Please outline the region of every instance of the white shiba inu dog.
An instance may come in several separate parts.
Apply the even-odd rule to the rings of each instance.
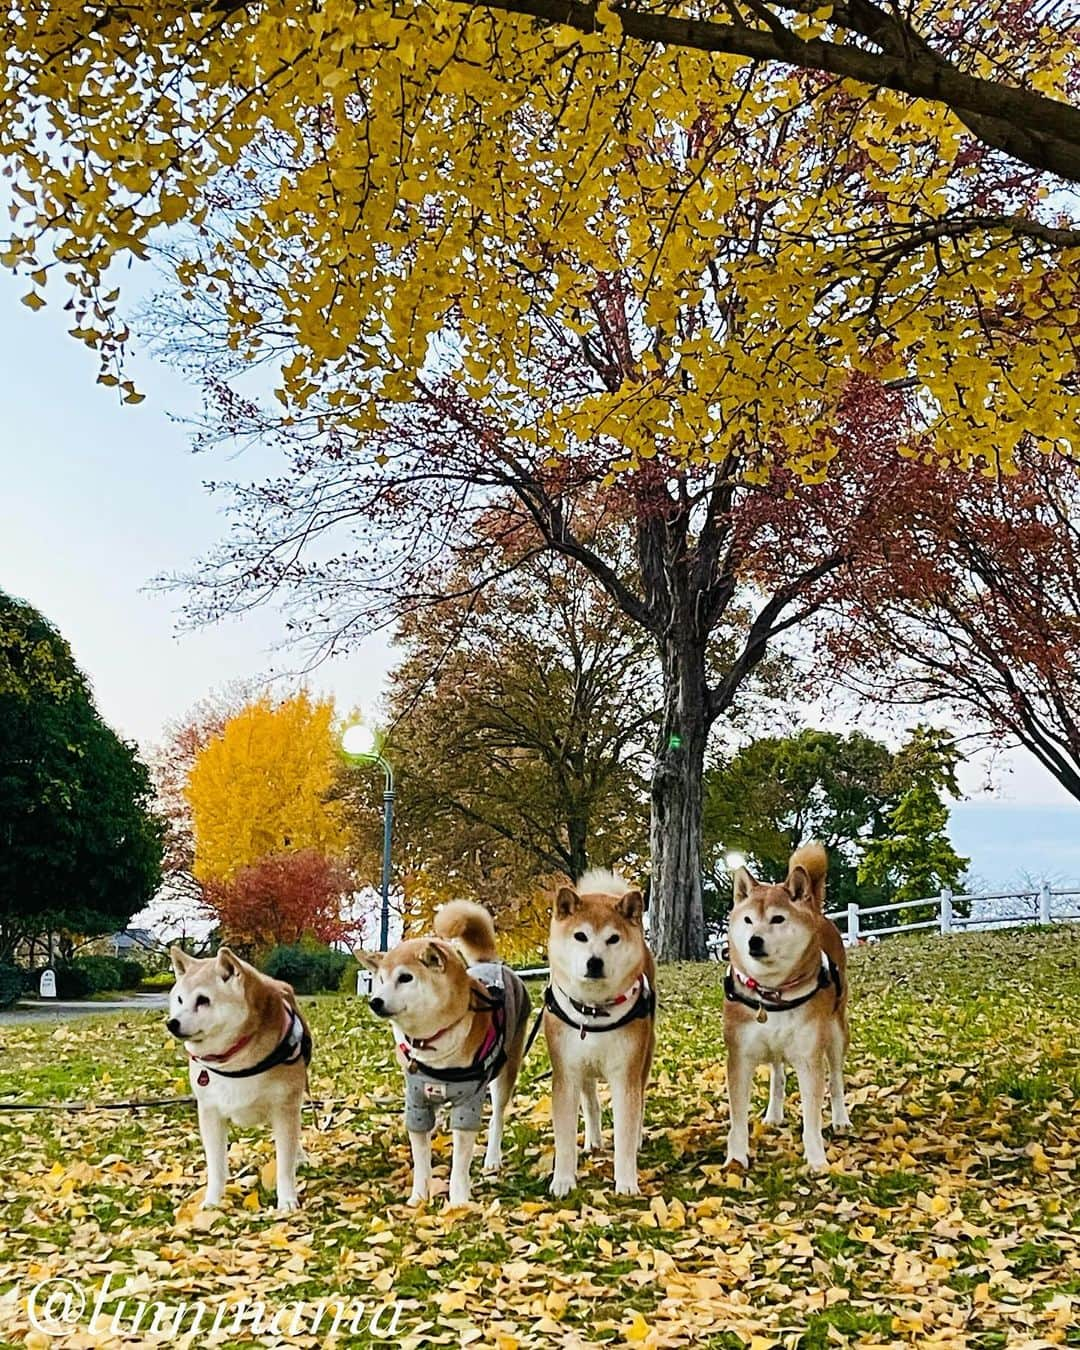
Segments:
[[[843,1062],[848,1043],[846,956],[840,932],[823,914],[827,855],[820,843],[808,843],[791,855],[787,879],[777,886],[757,882],[744,867],[733,873],[734,904],[729,923],[729,970],[725,983],[724,1029],[730,1109],[728,1161],[748,1166],[748,1117],[750,1092],[755,1068],[766,1061],[771,1066],[769,1100],[765,1120],[773,1125],[783,1123],[786,1063],[795,1067],[801,1096],[805,1158],[810,1169],[821,1170],[828,1164],[822,1134],[822,1112],[828,1064],[833,1130],[845,1129],[850,1123],[844,1099]]]
[[[484,1167],[487,1172],[499,1171],[505,1113],[520,1067],[531,1001],[521,980],[497,958],[494,922],[485,907],[462,900],[445,905],[434,918],[436,937],[406,940],[384,955],[365,954],[360,958],[376,975],[369,1004],[375,1014],[392,1022],[406,1084],[406,1120],[414,1166],[410,1204],[422,1203],[432,1194],[431,1141],[438,1109],[449,1108],[453,1142],[449,1200],[452,1206],[468,1203],[471,1193],[470,1168],[486,1095],[490,1093],[492,1109]]]
[[[596,870],[586,873],[574,888],[562,886],[555,899],[549,937],[550,984],[545,992],[544,1028],[553,1068],[552,1107],[556,1154],[550,1192],[563,1197],[575,1187],[577,1171],[577,1124],[579,1105],[585,1119],[585,1150],[599,1149],[602,1139],[597,1082],[604,1079],[611,1087],[614,1123],[614,1177],[616,1194],[638,1194],[637,1156],[641,1140],[645,1096],[655,1045],[655,964],[642,930],[643,900],[641,892],[610,871]]]
[[[169,953],[176,980],[170,993],[167,1030],[184,1044],[190,1059],[189,1071],[209,1171],[203,1206],[216,1206],[222,1200],[228,1176],[228,1122],[247,1125],[269,1120],[275,1142],[277,1203],[280,1210],[298,1209],[296,1168],[300,1147],[301,1111],[312,1047],[310,1032],[298,1008],[292,986],[264,975],[223,946],[214,958],[197,959],[174,947]]]

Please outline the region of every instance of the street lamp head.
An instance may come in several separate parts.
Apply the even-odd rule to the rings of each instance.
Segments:
[[[341,745],[345,754],[351,757],[366,758],[375,756],[377,752],[375,736],[373,729],[361,723],[354,723],[347,727],[342,734]]]
[[[730,850],[725,853],[724,858],[725,865],[732,873],[746,866],[746,856],[743,852],[736,850]]]

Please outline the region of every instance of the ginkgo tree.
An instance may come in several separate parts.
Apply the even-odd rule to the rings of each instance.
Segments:
[[[75,335],[102,349],[104,380],[123,381],[116,359],[127,335],[110,269],[182,220],[212,234],[214,245],[182,269],[186,284],[220,292],[238,353],[266,356],[260,321],[272,313],[282,347],[281,398],[289,415],[302,415],[316,389],[335,380],[335,407],[358,434],[379,418],[370,394],[407,399],[436,347],[472,390],[500,390],[504,416],[554,451],[597,425],[622,443],[631,466],[660,441],[688,458],[746,453],[747,436],[808,470],[807,435],[822,422],[853,367],[918,381],[940,453],[997,464],[1023,436],[1070,447],[1075,436],[1075,338],[1080,321],[1075,231],[1052,173],[1077,175],[1076,33],[1062,5],[1019,4],[999,18],[977,3],[915,4],[902,19],[864,0],[823,7],[755,1],[653,14],[548,0],[483,7],[446,1],[359,5],[353,0],[213,0],[205,6],[60,2],[10,8],[0,114],[0,150],[12,175],[12,236],[1,256],[32,278],[27,304],[42,304],[51,272],[72,294]],[[639,319],[617,387],[578,393],[537,419],[527,359],[537,332],[552,317],[577,326],[588,341],[606,278],[629,277]],[[247,191],[222,190],[221,174],[240,164]],[[233,281],[249,263],[260,271],[255,291]]]
[[[303,690],[277,702],[265,693],[237,710],[197,749],[183,790],[190,807],[194,852],[192,870],[199,882],[230,882],[240,868],[253,866],[272,856],[307,850],[332,858],[343,858],[348,843],[340,806],[330,799],[339,767],[333,706],[328,700],[314,700]]]

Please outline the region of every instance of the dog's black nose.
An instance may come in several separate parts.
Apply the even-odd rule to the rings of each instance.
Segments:
[[[180,1037],[180,1020],[174,1017],[170,1017],[166,1023],[167,1030],[175,1037]]]
[[[369,999],[369,1006],[373,1012],[380,1016],[386,1016],[386,1010],[384,1001],[380,996],[375,996]]]
[[[765,954],[765,944],[764,940],[760,935],[754,934],[749,938],[748,949],[751,956],[759,957]]]
[[[589,957],[586,964],[586,975],[590,978],[601,978],[604,974],[604,963],[603,958],[594,955]]]

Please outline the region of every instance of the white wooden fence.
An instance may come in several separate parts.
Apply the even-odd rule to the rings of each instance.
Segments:
[[[1080,889],[1052,889],[1045,881],[1034,891],[955,895],[946,888],[938,896],[912,901],[862,908],[852,902],[846,910],[830,911],[827,916],[837,924],[850,945],[868,937],[876,938],[899,933],[933,929],[943,934],[966,930],[1041,925],[1080,920]],[[933,916],[909,922],[901,921],[903,911],[924,913],[929,906],[933,908]],[[865,922],[869,917],[894,914],[898,921],[881,927]],[[956,912],[961,905],[971,905],[967,917]]]
[[[1044,881],[1037,890],[955,895],[946,889],[937,896],[916,900],[862,908],[850,903],[846,910],[827,911],[827,916],[837,924],[850,946],[869,938],[875,939],[899,933],[934,930],[942,934],[965,931],[1046,925],[1080,920],[1080,888],[1054,890]],[[865,922],[870,916],[895,915],[900,919],[903,911],[925,911],[928,906],[934,908],[932,917],[909,922],[902,921],[878,927]],[[516,971],[522,977],[543,977],[550,973],[545,965]],[[970,905],[969,915],[957,914],[957,906]],[[721,959],[722,946],[710,952],[713,959]]]

